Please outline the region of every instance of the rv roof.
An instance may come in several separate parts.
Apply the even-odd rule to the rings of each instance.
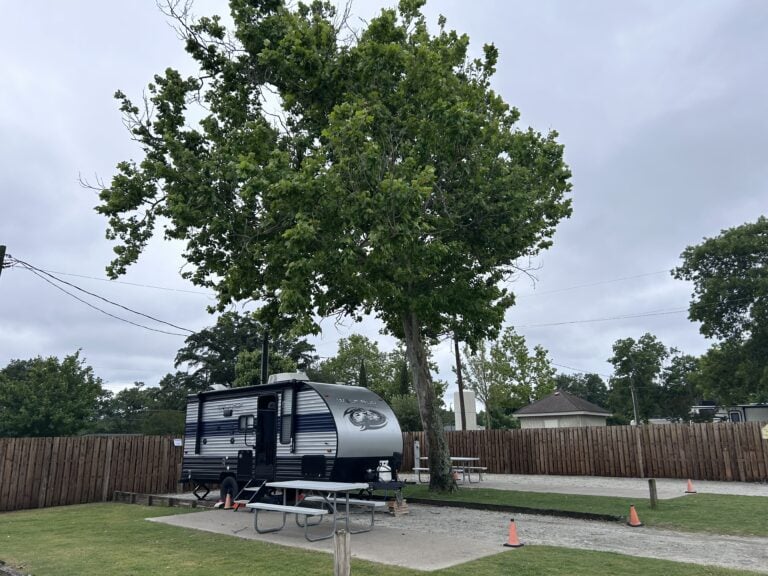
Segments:
[[[281,373],[270,375],[267,382],[269,384],[285,381],[298,380],[308,381],[309,379],[306,373],[300,372],[294,372],[292,373]]]

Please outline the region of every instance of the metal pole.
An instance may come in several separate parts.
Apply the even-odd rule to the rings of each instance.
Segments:
[[[636,397],[635,389],[633,380],[635,379],[632,375],[632,379],[630,385],[631,395],[633,406],[634,417],[634,421],[636,426],[640,424],[638,413]]]
[[[268,365],[269,343],[269,337],[268,330],[265,330],[264,335],[262,342],[261,370],[261,384],[263,385],[267,384],[268,378]]]
[[[1,275],[3,267],[4,267],[4,261],[6,250],[6,246],[4,245],[0,245],[0,275]]]
[[[460,358],[459,343],[457,336],[454,333],[454,340],[456,361],[457,381],[460,399],[461,430],[466,430],[466,418],[464,396],[464,392]]]

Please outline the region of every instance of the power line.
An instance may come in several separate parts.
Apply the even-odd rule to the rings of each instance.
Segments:
[[[199,295],[215,296],[214,292],[183,289],[154,285],[130,282],[97,277],[80,274],[42,269],[37,269],[43,272],[53,275],[54,274],[93,280],[115,284],[121,284],[138,287],[184,293]]]
[[[556,289],[540,292],[536,292],[525,294],[517,295],[516,298],[523,298],[542,295],[558,293],[583,288],[607,284],[657,275],[670,273],[671,269],[666,269],[658,271],[623,277],[598,281]]]
[[[17,261],[27,268],[35,270],[42,273],[59,282],[69,286],[77,290],[106,302],[112,305],[123,309],[127,311],[146,318],[171,327],[193,333],[193,331],[188,329],[135,310],[94,293],[86,290],[76,285],[61,279],[49,273],[35,267],[23,261],[17,259]]]
[[[18,263],[38,277],[54,287],[91,308],[108,316],[126,323],[148,330],[165,334],[185,337],[188,335],[150,327],[113,314],[83,299],[62,287],[45,276],[47,276],[57,281],[70,286],[78,290],[95,297],[133,313],[172,327],[192,333],[193,331],[164,321],[134,310],[87,291],[75,285],[60,279],[51,274],[46,273],[23,261],[14,258],[14,263]]]
[[[652,312],[637,314],[633,314],[610,317],[567,321],[535,324],[531,324],[516,326],[519,328],[527,328],[548,327],[577,324],[601,322],[644,317],[649,317],[676,314],[689,311],[685,308],[683,309],[679,309],[664,311]]]
[[[571,370],[578,373],[587,374],[596,374],[602,377],[606,378],[610,378],[610,376],[599,372],[579,369],[574,367],[569,366],[553,362],[549,362],[554,366]]]

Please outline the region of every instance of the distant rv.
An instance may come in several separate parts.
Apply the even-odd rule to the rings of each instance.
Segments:
[[[768,422],[768,404],[764,403],[753,403],[751,404],[741,404],[725,407],[721,407],[713,405],[702,405],[692,407],[691,413],[695,415],[711,415],[714,422],[715,421],[746,422]]]
[[[402,433],[396,416],[387,403],[372,391],[362,387],[311,382],[304,373],[273,374],[266,385],[212,390],[188,396],[181,481],[194,483],[196,495],[201,487],[208,494],[207,483],[220,483],[222,501],[228,494],[234,497],[247,487],[258,487],[275,480],[310,479],[332,481],[371,482],[376,480],[376,470],[382,461],[388,461],[392,471],[401,466],[403,447]]]

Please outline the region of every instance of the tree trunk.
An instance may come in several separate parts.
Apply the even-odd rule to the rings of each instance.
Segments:
[[[427,353],[423,342],[420,323],[415,313],[411,312],[403,315],[402,319],[405,339],[406,352],[413,377],[414,386],[418,400],[421,420],[426,436],[429,454],[430,490],[437,491],[453,491],[457,488],[456,483],[452,476],[448,448],[443,429],[443,424],[439,410],[437,400],[428,365]]]

